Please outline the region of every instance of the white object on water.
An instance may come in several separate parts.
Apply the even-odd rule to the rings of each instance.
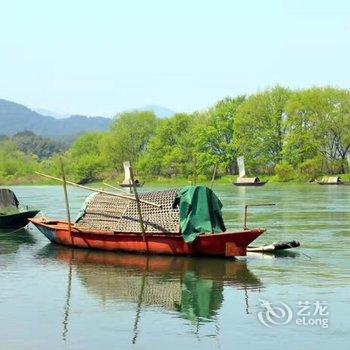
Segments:
[[[245,169],[244,158],[245,157],[241,156],[237,158],[237,162],[239,171],[239,176],[240,178],[245,176],[246,172],[245,174]]]
[[[126,162],[123,162],[125,177],[123,181],[123,184],[127,184],[127,185],[131,184],[130,166],[130,162],[128,161],[124,161]]]

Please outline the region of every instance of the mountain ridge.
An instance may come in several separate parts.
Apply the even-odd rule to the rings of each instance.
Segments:
[[[87,116],[76,114],[68,116],[50,111],[46,109],[31,109],[21,104],[4,99],[0,99],[0,135],[12,136],[19,132],[28,131],[35,133],[37,135],[55,140],[58,140],[70,143],[81,134],[88,132],[102,132],[107,131],[113,122],[113,118],[97,116]],[[131,109],[128,111],[153,111],[158,118],[168,118],[175,114],[175,112],[165,107],[158,105],[147,105],[143,107]],[[120,115],[121,113],[115,114]]]
[[[0,134],[10,136],[25,130],[33,132],[38,135],[54,139],[58,139],[63,136],[68,138],[72,136],[87,132],[102,131],[107,131],[112,122],[112,118],[98,117],[90,117],[78,115],[74,115],[63,119],[57,119],[51,116],[43,115],[23,105],[8,100],[0,99]]]

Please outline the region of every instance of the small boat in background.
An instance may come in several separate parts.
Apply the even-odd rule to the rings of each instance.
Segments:
[[[240,177],[236,180],[238,181],[233,184],[236,186],[263,186],[268,182],[266,181],[264,182],[260,181],[259,177],[254,177],[248,178],[244,177]]]
[[[0,189],[0,229],[18,229],[24,227],[29,223],[28,219],[33,218],[38,214],[39,210],[30,210],[26,207],[21,206],[16,196],[12,190],[3,188],[5,189]]]
[[[246,174],[245,171],[244,157],[242,156],[237,158],[237,162],[239,171],[239,176],[237,180],[234,184],[236,186],[263,186],[268,182],[266,181],[264,182],[260,181],[259,177],[245,177]]]
[[[328,177],[323,177],[321,181],[317,181],[318,184],[323,185],[350,185],[350,182],[346,182],[342,181],[340,177],[336,176],[332,176]]]
[[[127,161],[123,163],[124,169],[124,173],[125,173],[123,182],[119,184],[119,186],[124,187],[130,188],[133,187],[130,171],[130,163],[131,162]],[[138,179],[135,179],[134,182],[135,187],[141,187],[144,185],[144,181],[142,184]]]

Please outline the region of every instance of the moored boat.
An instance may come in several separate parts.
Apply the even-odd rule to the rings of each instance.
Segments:
[[[245,157],[241,156],[237,158],[237,163],[239,171],[239,176],[234,184],[235,186],[250,187],[258,187],[263,186],[268,182],[266,181],[264,182],[260,181],[259,177],[246,177],[244,158]]]
[[[263,186],[268,182],[266,181],[260,181],[259,177],[248,178],[244,177],[245,178],[239,178],[236,180],[238,181],[233,184],[236,186],[245,186],[243,187],[251,186],[256,187]]]
[[[27,220],[34,217],[38,214],[39,210],[30,210],[26,207],[21,207],[19,202],[14,192],[9,189],[0,189],[0,229],[18,229],[24,227],[30,222]]]
[[[183,238],[180,232],[176,233],[147,233],[144,240],[141,233],[129,232],[119,232],[103,230],[89,230],[75,225],[71,227],[71,232],[69,232],[69,227],[67,222],[59,221],[48,221],[44,219],[29,219],[33,224],[52,242],[67,246],[95,249],[100,249],[110,251],[119,251],[155,254],[180,255],[207,256],[219,256],[223,257],[246,256],[246,249],[249,244],[265,232],[265,229],[260,229],[244,230],[236,232],[210,233],[199,235],[193,243],[186,243]]]
[[[332,177],[323,177],[321,181],[317,181],[318,184],[321,185],[350,185],[350,182],[346,182],[342,181],[340,177],[334,176],[330,176]]]
[[[265,232],[265,229],[244,229],[234,232],[226,231],[221,214],[222,203],[209,188],[198,186],[187,186],[180,191],[176,189],[147,193],[139,195],[139,202],[124,197],[118,198],[100,192],[89,198],[75,223],[71,225],[63,221],[40,219],[29,220],[52,242],[68,246],[116,251],[121,251],[156,254],[233,257],[238,256],[245,256],[247,246],[258,237]],[[142,211],[142,221],[138,215],[138,208]],[[140,220],[142,224],[143,232],[140,228]]]

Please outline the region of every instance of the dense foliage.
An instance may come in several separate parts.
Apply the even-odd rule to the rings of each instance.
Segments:
[[[247,173],[253,175],[274,175],[277,180],[309,179],[324,174],[345,173],[348,169],[346,158],[350,151],[350,91],[327,87],[293,91],[282,87],[277,86],[250,96],[239,96],[235,98],[226,98],[207,110],[190,114],[180,113],[166,119],[159,119],[151,112],[128,112],[116,116],[108,132],[84,134],[66,151],[45,139],[39,139],[30,133],[21,134],[12,139],[1,137],[0,142],[0,180],[24,175],[40,167],[54,174],[59,172],[56,153],[64,153],[69,176],[78,182],[87,182],[122,173],[122,162],[130,159],[139,175],[175,177],[179,176],[192,177],[200,175],[210,177],[214,167],[218,165],[219,174],[228,175],[236,173],[236,157],[241,155],[245,156]]]

